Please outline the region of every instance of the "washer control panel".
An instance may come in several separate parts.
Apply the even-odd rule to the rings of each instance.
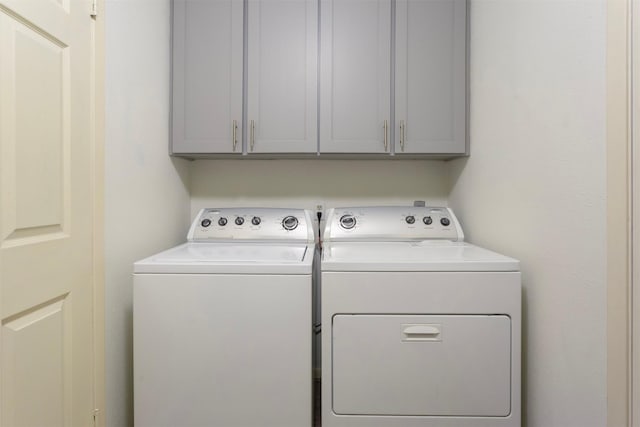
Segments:
[[[188,241],[235,240],[276,240],[313,242],[315,237],[311,212],[301,209],[261,208],[207,208],[200,211],[192,224],[188,236]]]
[[[462,241],[464,237],[462,230],[457,219],[451,210],[445,207],[419,207],[382,206],[378,207],[351,207],[335,208],[327,211],[326,224],[323,236],[324,241],[351,240],[401,241],[412,240],[444,239],[455,241]]]

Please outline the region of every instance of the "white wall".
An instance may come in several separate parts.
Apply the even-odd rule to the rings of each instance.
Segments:
[[[106,0],[106,170],[105,194],[106,278],[106,341],[107,425],[111,427],[133,426],[132,353],[132,262],[184,240],[189,223],[188,161],[170,159],[168,155],[169,79],[169,0]]]
[[[605,91],[605,0],[471,0],[471,157],[452,162],[450,204],[458,214],[469,240],[520,259],[522,263],[524,294],[524,416],[527,427],[602,427],[606,425],[606,330]]]
[[[276,206],[315,209],[319,203],[325,206],[410,204],[415,200],[425,200],[432,205],[445,205],[447,198],[447,164],[443,161],[329,160],[198,160],[192,165],[191,206],[192,216],[202,207],[245,206]]]
[[[106,268],[107,425],[111,427],[132,426],[131,303],[131,262],[182,240],[191,217],[204,206],[275,205],[310,208],[351,204],[405,204],[417,199],[436,205],[450,203],[456,210],[470,240],[521,259],[524,277],[524,413],[527,427],[585,427],[606,425],[605,140],[605,0],[471,0],[471,157],[450,162],[433,161],[199,160],[190,164],[167,157],[169,69],[169,0],[107,0]]]

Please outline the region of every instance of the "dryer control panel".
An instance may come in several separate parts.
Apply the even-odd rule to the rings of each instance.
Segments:
[[[222,241],[239,240],[262,241],[290,241],[313,242],[315,234],[310,212],[302,209],[260,208],[206,208],[199,212],[191,226],[188,236],[188,241],[210,241],[217,240]]]
[[[323,235],[323,241],[396,241],[442,239],[454,241],[464,241],[464,235],[457,218],[448,207],[379,206],[377,207],[345,207],[332,209],[327,212],[326,223]]]

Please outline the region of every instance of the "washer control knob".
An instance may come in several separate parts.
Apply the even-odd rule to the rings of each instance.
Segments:
[[[342,228],[346,229],[350,229],[354,228],[356,224],[356,220],[355,216],[347,214],[348,215],[343,215],[340,219],[340,224]]]
[[[227,218],[223,217],[220,217],[218,220],[218,225],[221,226],[226,226],[227,222],[228,222]]]
[[[256,226],[260,224],[261,222],[261,218],[256,216],[254,216],[251,221],[252,224]]]
[[[236,217],[235,222],[235,224],[239,226],[243,225],[244,221],[244,218],[242,217]]]
[[[295,229],[298,225],[298,219],[294,216],[287,216],[282,220],[282,225],[284,229],[290,231]]]
[[[427,216],[423,218],[423,223],[426,225],[431,225],[433,222],[432,218],[429,216]]]
[[[201,221],[201,226],[207,228],[205,227],[209,227],[211,224],[211,220],[207,218],[206,218]]]
[[[411,215],[410,216],[406,216],[406,218],[405,219],[407,224],[414,224],[415,222],[415,217]]]
[[[445,217],[446,218],[441,218],[440,222],[444,227],[445,225],[445,227],[450,225],[450,221],[449,219]]]

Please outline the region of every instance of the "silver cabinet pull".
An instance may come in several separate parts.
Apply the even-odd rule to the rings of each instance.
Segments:
[[[405,125],[404,120],[401,120],[400,123],[400,143],[401,151],[404,152],[405,150]]]
[[[386,152],[388,148],[388,121],[386,120],[384,120],[384,126],[383,124],[384,134],[384,151]]]
[[[237,151],[236,150],[237,142],[237,121],[235,120],[233,120],[232,132],[233,144],[233,152]]]
[[[255,124],[254,120],[251,120],[250,137],[250,148],[252,152],[254,150],[255,140]]]

